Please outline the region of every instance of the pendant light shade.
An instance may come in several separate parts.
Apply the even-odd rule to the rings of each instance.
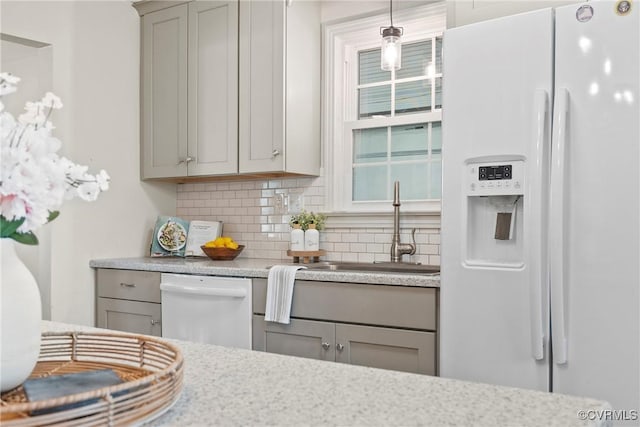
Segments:
[[[393,26],[392,5],[392,0],[390,0],[390,26],[385,28],[381,28],[382,41],[381,52],[381,68],[386,71],[397,70],[401,69],[401,37],[403,33],[403,28]]]

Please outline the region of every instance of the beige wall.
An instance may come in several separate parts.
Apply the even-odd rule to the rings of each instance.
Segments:
[[[54,118],[55,135],[63,141],[62,152],[76,162],[88,165],[93,173],[105,168],[112,177],[111,189],[91,204],[75,200],[66,203],[59,218],[49,226],[51,233],[51,316],[53,320],[90,325],[94,323],[94,303],[93,272],[88,265],[90,258],[141,256],[148,252],[148,235],[158,213],[175,213],[176,195],[175,184],[149,184],[139,182],[139,17],[128,1],[115,0],[98,2],[20,1],[4,1],[0,2],[1,32],[50,44],[53,51],[53,92],[61,97],[65,106]]]

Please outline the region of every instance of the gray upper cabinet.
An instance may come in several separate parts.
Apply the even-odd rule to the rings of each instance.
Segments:
[[[186,162],[179,163],[179,159],[187,156],[187,33],[188,5],[182,5],[144,15],[142,21],[142,150],[141,157],[142,179],[149,178],[179,176],[188,174]]]
[[[238,104],[238,3],[232,1],[198,2],[189,3],[189,46],[188,87],[188,146],[187,155],[193,159],[187,164],[188,175],[228,174],[237,172]]]
[[[170,178],[237,173],[238,105],[238,3],[234,1],[199,1],[167,7],[161,2],[154,2],[165,8],[146,13],[142,16],[142,178]],[[139,11],[147,5],[143,3]]]
[[[283,1],[244,1],[240,3],[240,90],[239,173],[257,173],[280,172],[308,175],[319,175],[320,155],[320,39],[321,35],[320,18],[320,1],[297,1],[287,2]]]
[[[320,164],[320,36],[320,1],[229,1],[178,2],[158,1],[135,2],[134,6],[142,16],[142,114],[141,179],[161,178],[176,180],[184,178],[242,174],[251,175],[318,175]]]

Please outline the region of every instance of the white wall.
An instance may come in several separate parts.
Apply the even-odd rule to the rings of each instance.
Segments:
[[[389,7],[390,5],[388,0],[322,0],[321,15],[321,19],[322,23],[360,16],[364,16],[381,13],[389,13]],[[431,3],[438,0],[393,0],[393,11]],[[403,23],[394,21],[394,25],[401,26]],[[372,32],[377,33],[379,29],[373,27]]]
[[[53,320],[88,325],[94,324],[94,274],[88,265],[91,258],[143,256],[148,253],[148,235],[158,213],[171,214],[176,210],[176,185],[142,183],[139,179],[139,17],[128,1],[113,0],[85,2],[46,1],[42,2],[6,1],[1,2],[1,29],[3,33],[51,44],[53,53],[53,92],[61,97],[65,106],[53,118],[56,134],[63,142],[62,153],[78,163],[88,165],[92,173],[104,168],[112,176],[111,188],[95,202],[87,203],[77,200],[67,202],[61,210],[61,216],[50,225],[52,237],[51,274],[51,316]]]
[[[4,109],[16,117],[24,111],[25,102],[42,98],[42,94],[52,87],[52,50],[50,45],[31,43],[27,40],[23,39],[4,37],[0,42],[0,54],[2,61],[2,71],[11,73],[21,78],[19,91],[3,98]],[[34,246],[30,245],[16,245],[17,254],[34,276],[38,284],[41,298],[43,319],[52,319],[50,310],[51,304],[51,232],[50,227],[43,227],[38,233],[39,244]]]

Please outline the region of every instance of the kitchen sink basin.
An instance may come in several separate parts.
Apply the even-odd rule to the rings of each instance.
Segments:
[[[325,261],[323,262],[305,264],[306,267],[311,270],[338,271],[359,271],[381,273],[400,273],[423,274],[440,274],[440,266],[427,265],[412,263],[403,263],[381,262],[370,263],[348,262],[341,262]]]

